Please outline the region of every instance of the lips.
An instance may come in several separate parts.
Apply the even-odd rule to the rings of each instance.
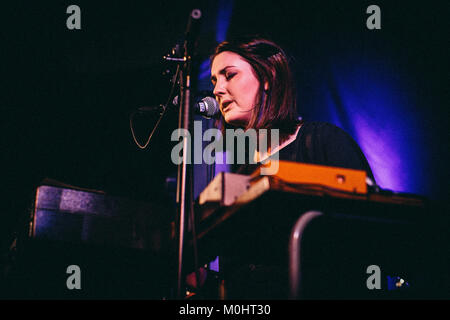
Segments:
[[[234,101],[229,100],[227,101],[222,102],[222,111],[226,111],[227,107]]]

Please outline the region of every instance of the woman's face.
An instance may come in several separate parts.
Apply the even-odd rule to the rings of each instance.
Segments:
[[[213,61],[211,69],[211,80],[214,86],[214,94],[220,105],[221,112],[226,122],[232,125],[239,126],[246,126],[250,119],[252,111],[256,104],[260,87],[260,83],[256,76],[255,72],[251,65],[238,54],[228,51],[224,51],[216,56]]]

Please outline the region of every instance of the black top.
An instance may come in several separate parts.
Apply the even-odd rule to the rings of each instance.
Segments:
[[[345,131],[334,125],[324,122],[304,122],[300,128],[296,139],[287,146],[279,151],[279,160],[293,161],[298,162],[321,165],[361,170],[366,171],[367,175],[375,182],[371,169],[366,158],[356,142]],[[237,173],[249,174],[255,169],[258,164],[248,165],[239,166]]]

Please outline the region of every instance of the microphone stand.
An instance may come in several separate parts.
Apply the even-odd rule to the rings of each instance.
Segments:
[[[178,165],[177,180],[177,193],[176,197],[178,205],[179,231],[178,240],[177,289],[177,299],[181,299],[183,294],[182,290],[183,278],[183,260],[187,212],[192,211],[193,205],[192,185],[193,181],[193,175],[192,164],[188,164],[188,155],[192,154],[191,145],[187,137],[183,135],[183,158],[182,163]],[[201,14],[200,9],[193,9],[190,14],[186,30],[184,45],[184,51],[183,58],[179,58],[165,57],[166,60],[176,61],[181,63],[180,70],[180,106],[178,128],[190,131],[192,119],[191,102],[191,83],[192,85],[191,73],[192,59],[198,24]]]

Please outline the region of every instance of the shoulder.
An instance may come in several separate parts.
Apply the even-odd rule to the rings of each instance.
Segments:
[[[301,140],[301,144],[308,153],[310,159],[316,163],[331,166],[342,167],[361,170],[365,170],[373,180],[373,175],[364,154],[355,140],[345,131],[337,126],[330,123],[313,121],[315,122],[304,122],[301,129],[303,129]]]
[[[327,122],[315,121],[304,121],[302,125],[301,129],[308,132],[317,131],[323,132],[334,131],[340,131],[345,132],[345,131],[333,124]]]
[[[321,142],[332,142],[338,140],[353,140],[347,132],[335,125],[327,122],[313,121],[305,121],[300,129],[302,133],[301,135],[303,139],[311,139],[317,140]]]
[[[304,121],[302,124],[296,139],[296,147],[303,153],[305,158],[313,160],[317,158],[324,159],[328,158],[327,154],[332,150],[337,148],[341,149],[352,148],[355,144],[354,140],[342,129],[331,123],[318,121]]]

